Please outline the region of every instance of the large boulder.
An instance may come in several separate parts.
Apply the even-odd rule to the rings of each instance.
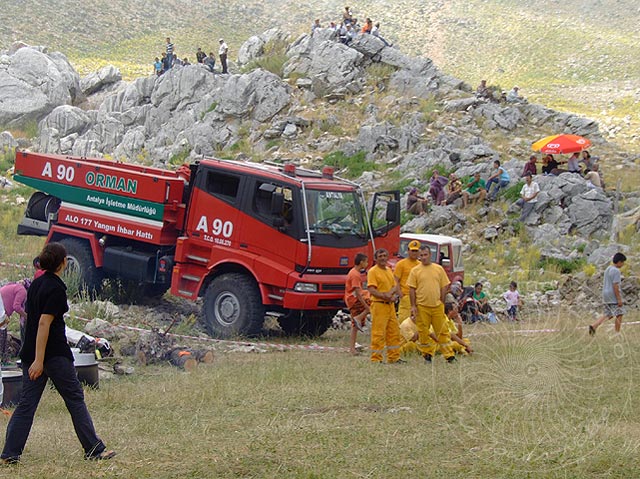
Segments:
[[[249,115],[254,119],[260,122],[269,120],[289,104],[291,88],[276,75],[263,70],[255,70],[245,75],[231,75],[228,79],[224,88],[220,93],[218,110],[225,114],[236,117],[243,117]]]
[[[606,236],[611,227],[613,219],[613,211],[611,202],[600,189],[592,189],[572,198],[571,203],[568,208],[568,215],[577,232],[584,236]]]
[[[289,59],[284,66],[284,75],[288,76],[294,73],[310,78],[313,82],[313,90],[318,96],[327,94],[345,88],[363,76],[363,66],[364,57],[361,53],[341,43],[331,40],[321,40],[323,32],[311,36],[307,36],[300,40],[289,49],[287,53]]]
[[[71,104],[79,93],[79,76],[71,66],[64,55],[57,53],[48,54],[45,49],[41,49],[24,46],[16,50],[13,54],[0,56],[0,125],[18,125],[33,120],[40,120],[56,107],[62,105]]]
[[[269,30],[259,35],[251,36],[248,40],[243,43],[238,52],[238,65],[241,66],[245,65],[264,55],[265,49],[269,43],[284,42],[288,40],[289,34],[276,27]]]
[[[79,108],[68,105],[64,105],[55,108],[46,118],[41,124],[40,128],[56,129],[60,137],[64,137],[74,133],[83,134],[91,124],[91,119],[89,115]]]
[[[80,80],[80,87],[84,95],[90,95],[102,89],[106,86],[122,80],[122,76],[119,69],[111,65],[108,65],[96,72],[90,74]]]

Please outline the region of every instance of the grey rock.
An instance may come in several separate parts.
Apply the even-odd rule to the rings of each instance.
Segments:
[[[374,35],[368,34],[358,34],[354,40],[348,46],[362,53],[365,57],[372,58],[380,58],[379,56],[383,49],[389,48],[384,43],[384,42]]]
[[[230,75],[220,96],[218,110],[224,114],[240,118],[247,116],[261,122],[268,120],[274,116],[290,103],[290,87],[277,76],[264,70],[255,70],[245,75]]]
[[[42,118],[58,106],[72,103],[79,91],[79,77],[62,54],[48,54],[33,48],[26,47],[20,48],[11,55],[0,55],[0,118],[0,125],[18,125],[34,119],[38,120]]]
[[[52,128],[56,129],[61,137],[67,136],[73,133],[83,134],[91,124],[91,119],[82,109],[68,105],[64,105],[55,108],[43,121],[41,127],[48,128]]]
[[[291,47],[286,54],[290,57],[283,67],[285,77],[294,73],[311,78],[313,82],[313,91],[318,96],[323,96],[336,90],[347,86],[363,75],[362,67],[364,56],[357,51],[333,40],[321,40],[319,35],[314,34],[314,37],[308,36],[298,44]]]
[[[587,262],[595,265],[599,267],[604,267],[608,266],[611,262],[614,256],[617,252],[621,252],[625,253],[629,251],[629,247],[625,245],[615,244],[610,244],[610,245],[599,247],[594,250],[589,254],[587,258]]]
[[[7,149],[16,148],[18,145],[18,143],[11,133],[8,131],[2,131],[0,134],[0,151]]]
[[[311,89],[311,88],[313,84],[312,80],[307,78],[300,78],[296,80],[296,87],[300,88],[301,89]]]
[[[417,73],[411,70],[403,69],[392,74],[389,83],[390,88],[402,95],[407,96],[414,96],[420,98],[431,98],[439,88],[438,78],[435,72],[425,75]]]
[[[582,235],[587,236],[593,235],[600,236],[606,236],[611,227],[613,219],[613,214],[611,202],[600,189],[592,189],[573,198],[568,208],[568,215],[577,232]]]
[[[102,89],[106,86],[120,81],[122,80],[122,76],[118,68],[111,65],[108,65],[96,72],[90,74],[80,80],[80,87],[83,94],[90,95]]]
[[[446,101],[444,104],[444,110],[449,112],[462,111],[466,111],[470,107],[477,105],[479,101],[475,96],[471,97]]]
[[[498,230],[499,229],[494,226],[490,226],[484,229],[483,236],[485,240],[492,241],[496,238],[497,238],[499,234]]]
[[[286,138],[295,138],[297,135],[298,130],[297,129],[296,125],[291,123],[288,123],[284,129],[282,133],[282,136]]]

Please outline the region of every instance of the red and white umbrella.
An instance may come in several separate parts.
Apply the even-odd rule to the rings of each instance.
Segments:
[[[591,141],[581,136],[569,134],[560,134],[546,137],[532,144],[532,150],[547,154],[562,154],[579,152],[588,149],[591,145]]]

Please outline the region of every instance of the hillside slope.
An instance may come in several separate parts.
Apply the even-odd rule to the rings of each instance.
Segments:
[[[526,97],[553,107],[583,113],[597,118],[623,141],[637,146],[640,123],[638,103],[640,99],[640,39],[635,31],[640,19],[640,9],[634,0],[536,0],[525,3],[515,0],[401,0],[397,1],[365,0],[352,4],[353,13],[360,18],[367,16],[381,22],[383,33],[406,53],[431,57],[441,69],[475,85],[482,77],[507,89],[518,83]],[[178,54],[192,57],[199,46],[206,50],[215,49],[219,36],[225,37],[230,45],[233,58],[245,39],[272,26],[280,26],[296,34],[308,30],[312,18],[319,17],[323,23],[340,18],[345,2],[336,0],[317,0],[303,4],[281,0],[263,2],[230,0],[225,2],[178,0],[158,0],[151,5],[145,0],[97,0],[91,3],[72,0],[10,0],[4,2],[0,35],[0,47],[5,47],[15,40],[48,45],[69,55],[82,75],[108,63],[118,66],[126,78],[147,74],[153,58],[162,51],[165,37],[169,34],[176,43]]]

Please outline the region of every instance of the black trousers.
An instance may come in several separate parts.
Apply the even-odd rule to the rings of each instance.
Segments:
[[[227,54],[221,54],[219,55],[220,57],[221,67],[222,69],[221,73],[225,74],[228,73],[227,70]]]
[[[29,377],[28,372],[29,365],[23,365],[23,389],[19,403],[11,418],[7,427],[4,448],[0,457],[4,459],[19,459],[22,454],[32,426],[34,416],[49,377],[62,397],[71,416],[75,431],[82,446],[86,456],[98,455],[105,450],[105,446],[96,434],[93,423],[85,403],[83,389],[77,377],[76,371],[72,360],[62,356],[54,356],[45,361],[43,374],[33,382]]]

